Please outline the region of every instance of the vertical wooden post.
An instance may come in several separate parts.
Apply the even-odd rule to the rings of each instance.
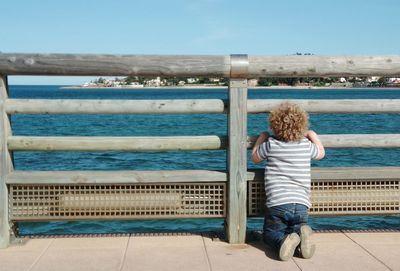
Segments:
[[[245,242],[247,214],[246,210],[247,198],[247,106],[247,75],[248,59],[247,55],[231,55],[231,76],[229,84],[229,104],[228,127],[229,144],[227,162],[229,180],[228,187],[228,209],[226,225],[226,232],[229,243],[236,244],[240,244]]]
[[[9,117],[5,111],[5,102],[8,97],[8,84],[6,76],[0,75],[0,143],[0,248],[4,248],[8,246],[10,241],[10,228],[8,214],[8,191],[6,183],[5,178],[8,173],[13,170],[12,156],[7,147],[7,138],[11,133],[11,128],[10,121]]]

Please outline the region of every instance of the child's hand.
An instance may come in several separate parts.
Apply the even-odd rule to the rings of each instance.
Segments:
[[[305,137],[311,140],[311,138],[315,137],[316,135],[316,133],[312,130],[308,130],[305,135]]]
[[[319,154],[317,158],[315,159],[319,160],[322,159],[325,155],[325,150],[323,145],[320,140],[318,136],[314,131],[310,130],[306,133],[306,138],[307,138],[312,142],[317,145],[317,146],[319,150]]]
[[[255,163],[259,163],[263,160],[261,159],[260,159],[256,153],[257,151],[258,146],[267,141],[267,140],[269,136],[268,132],[262,132],[257,139],[254,145],[252,152],[252,161]]]
[[[269,135],[268,132],[264,132],[260,133],[260,134],[257,140],[257,141],[264,142],[268,139]]]

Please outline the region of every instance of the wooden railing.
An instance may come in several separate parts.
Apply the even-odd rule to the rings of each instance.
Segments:
[[[121,217],[121,211],[113,211],[117,206],[113,203],[106,212],[95,213],[101,201],[124,200],[124,209],[131,208],[125,218],[146,217],[193,217],[225,217],[227,237],[230,243],[243,243],[245,238],[248,203],[248,181],[260,180],[259,173],[248,172],[246,152],[254,143],[256,136],[247,134],[247,113],[269,112],[280,100],[247,100],[247,79],[261,77],[384,76],[400,75],[400,56],[348,57],[288,56],[282,57],[249,56],[245,55],[217,56],[72,55],[58,54],[43,55],[37,54],[0,54],[0,150],[0,248],[9,244],[11,224],[15,220],[40,220],[41,211],[45,220],[58,219],[64,214],[64,219],[89,219],[93,217],[111,220],[117,212]],[[229,77],[229,101],[215,99],[201,100],[67,100],[9,99],[7,78],[11,75],[48,75],[187,76]],[[228,137],[217,136],[153,137],[57,137],[13,136],[9,116],[15,114],[166,114],[170,113],[185,114],[212,113],[228,113]],[[12,151],[126,151],[213,150],[228,149],[227,172],[205,171],[137,171],[95,172],[85,171],[26,172],[14,171]],[[353,175],[351,170],[321,171],[316,170],[313,174],[313,182],[328,179],[326,186],[332,185],[329,180],[355,180],[355,188],[360,181],[359,174],[369,183],[362,187],[374,194],[381,185],[375,179],[388,179],[390,191],[389,208],[382,213],[399,213],[399,191],[400,171],[396,168],[386,170],[372,169],[355,170]],[[400,112],[400,100],[295,100],[309,112],[324,113],[387,113]],[[400,148],[400,134],[384,135],[365,135],[320,135],[324,145],[329,148],[371,147]],[[145,201],[152,197],[152,186],[140,188],[147,192],[141,195],[129,194],[133,184],[167,185],[155,208],[164,208],[162,212],[141,214],[140,209],[146,207]],[[187,189],[180,186],[186,183],[217,185],[210,188],[211,194],[206,197],[198,191],[189,189],[188,196],[170,190],[169,184],[180,191]],[[29,195],[36,192],[49,201],[48,205],[41,205],[32,216],[30,202],[23,202]],[[91,185],[78,192],[71,193],[69,185]],[[197,208],[200,201],[204,210],[185,209],[184,204],[193,204]],[[43,196],[52,184],[59,192]],[[352,213],[368,214],[365,208],[357,207]],[[87,201],[97,201],[92,207]],[[330,214],[341,213],[339,208]],[[76,204],[75,200],[83,201],[82,205]],[[116,195],[117,190],[125,191]],[[109,189],[115,194],[109,195]]]

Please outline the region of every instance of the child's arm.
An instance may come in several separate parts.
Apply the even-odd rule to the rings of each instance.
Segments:
[[[267,132],[262,132],[257,139],[255,144],[252,150],[252,161],[255,163],[259,163],[263,161],[264,160],[260,159],[258,155],[257,154],[257,149],[259,146],[260,145],[268,139],[269,135]]]
[[[324,158],[325,154],[325,150],[323,145],[320,140],[318,136],[314,131],[310,130],[309,130],[306,135],[307,138],[318,147],[319,153],[319,155],[314,159],[319,160],[323,158]]]

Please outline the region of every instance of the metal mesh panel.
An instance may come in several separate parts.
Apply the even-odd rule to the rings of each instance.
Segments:
[[[400,180],[389,180],[349,180],[345,181],[341,180],[313,180],[311,187],[312,191],[311,195],[312,207],[309,214],[316,215],[357,215],[366,214],[370,215],[389,214],[400,214]],[[265,200],[264,183],[255,181],[249,181],[249,193],[248,212],[250,216],[262,215],[264,211]]]
[[[11,184],[9,188],[9,209],[10,219],[14,221],[21,220],[59,220],[92,219],[170,218],[197,217],[225,217],[225,183],[197,183],[181,184],[125,184],[117,185],[113,184],[83,185],[58,185],[54,184],[44,185],[23,185]]]

